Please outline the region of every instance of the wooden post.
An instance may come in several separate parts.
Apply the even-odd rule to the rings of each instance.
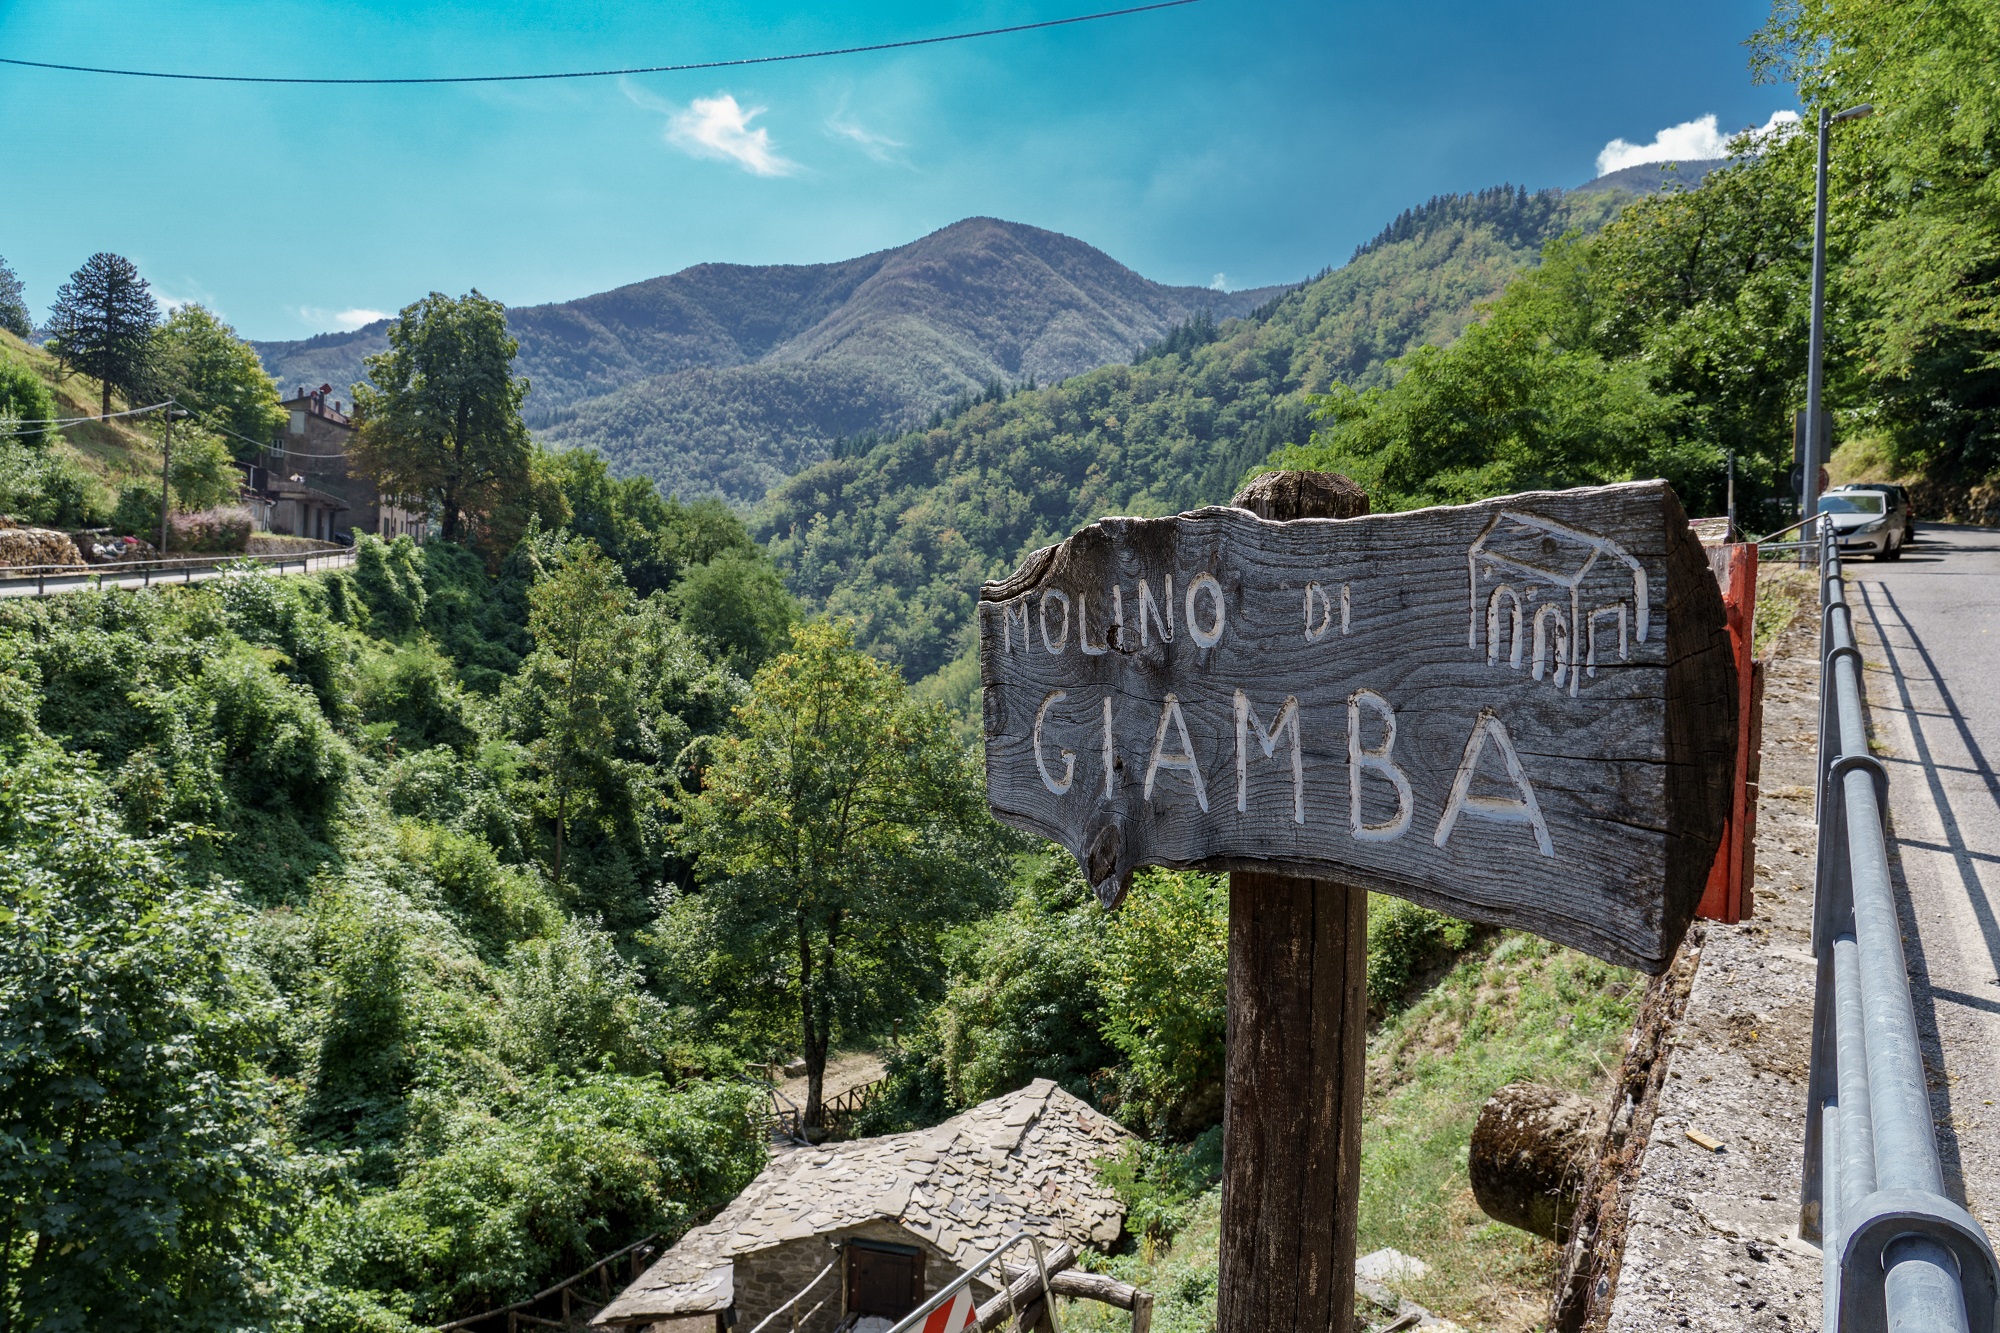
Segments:
[[[1230,875],[1227,1066],[1218,1333],[1279,1333],[1346,1329],[1353,1308],[1362,1093],[1366,1032],[1366,890],[1334,881],[1238,870]],[[1271,520],[1356,517],[1368,511],[1365,493],[1331,474],[1275,473],[1260,477],[1232,502]]]

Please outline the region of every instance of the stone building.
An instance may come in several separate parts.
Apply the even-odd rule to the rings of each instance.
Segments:
[[[1119,1154],[1130,1133],[1046,1079],[992,1100],[929,1129],[788,1152],[774,1158],[753,1183],[712,1221],[690,1231],[591,1321],[598,1327],[644,1329],[649,1333],[745,1333],[819,1278],[801,1302],[801,1333],[829,1333],[851,1318],[899,1319],[1018,1230],[1032,1232],[1048,1247],[1065,1240],[1080,1249],[1113,1245],[1122,1231],[1124,1207],[1099,1180],[1095,1161]],[[999,1288],[974,1282],[982,1299]]]
[[[260,465],[249,468],[244,498],[264,529],[332,541],[339,532],[371,533],[389,539],[406,534],[421,542],[427,525],[421,516],[384,502],[371,479],[350,467],[349,450],[355,430],[343,401],[331,397],[331,386],[324,384],[310,391],[302,387],[281,403],[288,422]]]

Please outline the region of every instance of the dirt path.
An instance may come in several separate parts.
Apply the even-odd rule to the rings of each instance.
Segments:
[[[830,1057],[825,1071],[822,1097],[828,1101],[843,1092],[880,1078],[884,1072],[884,1065],[880,1054],[868,1052],[843,1052]],[[803,1107],[807,1094],[807,1080],[801,1076],[785,1080],[779,1086],[779,1091],[799,1106]]]

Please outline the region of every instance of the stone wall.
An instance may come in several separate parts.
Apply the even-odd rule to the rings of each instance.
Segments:
[[[926,1298],[957,1277],[961,1271],[918,1236],[894,1224],[880,1221],[782,1243],[774,1247],[736,1256],[734,1260],[734,1285],[738,1333],[747,1333],[812,1280],[830,1262],[838,1258],[841,1265],[801,1304],[806,1311],[824,1299],[826,1304],[816,1317],[799,1325],[800,1333],[831,1333],[844,1311],[845,1256],[835,1248],[852,1237],[917,1248],[926,1255],[924,1293]],[[767,1333],[791,1333],[790,1316],[771,1328]],[[982,1301],[995,1289],[977,1281],[975,1285]]]

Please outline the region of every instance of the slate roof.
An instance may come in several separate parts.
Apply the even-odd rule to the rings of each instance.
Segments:
[[[1020,1090],[988,1101],[930,1129],[793,1151],[773,1159],[760,1175],[712,1221],[688,1232],[591,1322],[600,1325],[725,1309],[733,1302],[733,1259],[782,1244],[882,1220],[901,1226],[963,1270],[1017,1228],[1082,1248],[1115,1244],[1123,1224],[1124,1207],[1100,1181],[1093,1161],[1119,1153],[1130,1132],[1047,1080],[1037,1080]]]

